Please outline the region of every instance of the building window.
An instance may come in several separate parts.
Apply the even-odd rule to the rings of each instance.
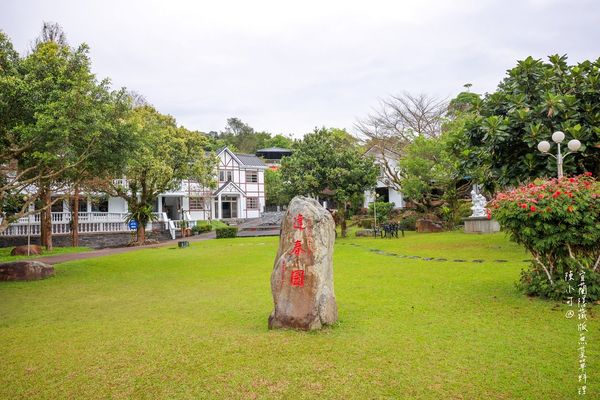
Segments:
[[[231,181],[232,179],[232,171],[220,170],[219,173],[219,180],[220,182]]]
[[[257,197],[248,197],[246,200],[247,209],[250,210],[257,210],[259,207],[259,198]]]
[[[190,197],[189,200],[189,210],[192,211],[200,211],[204,210],[204,199],[200,197]]]
[[[246,182],[249,183],[258,183],[258,172],[256,171],[246,171]]]

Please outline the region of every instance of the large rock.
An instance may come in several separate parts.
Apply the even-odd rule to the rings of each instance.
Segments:
[[[19,281],[26,280],[24,281],[43,279],[54,275],[54,268],[50,265],[37,261],[15,261],[12,262],[0,264],[0,281]]]
[[[291,328],[305,330],[315,330],[336,322],[338,316],[333,283],[333,249],[335,238],[335,225],[331,214],[314,199],[298,196],[290,202],[282,223],[279,247],[271,277],[271,288],[274,301],[274,309],[268,320],[269,329],[278,328]]]
[[[30,245],[29,248],[29,255],[28,252],[28,247],[27,245],[23,245],[21,246],[17,246],[11,250],[11,256],[21,256],[34,255],[38,255],[42,254],[42,250],[41,246],[37,245]]]
[[[433,221],[429,219],[419,219],[416,223],[416,228],[417,232],[423,233],[442,232],[443,230],[441,223]]]

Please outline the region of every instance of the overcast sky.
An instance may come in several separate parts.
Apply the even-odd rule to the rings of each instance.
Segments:
[[[527,56],[542,58],[555,53],[568,54],[570,63],[600,57],[600,1],[521,0],[517,1],[326,1],[263,1],[253,0],[231,1],[124,1],[0,0],[0,28],[10,36],[17,50],[24,53],[41,29],[42,21],[58,22],[64,29],[71,46],[85,42],[90,46],[93,69],[99,78],[110,77],[114,87],[125,86],[142,94],[161,112],[171,114],[186,127],[203,131],[222,130],[228,117],[237,116],[256,129],[300,136],[317,126],[344,127],[352,131],[355,119],[363,117],[383,98],[406,91],[445,98],[455,96],[466,83],[473,83],[472,91],[482,93],[494,90],[508,69]]]

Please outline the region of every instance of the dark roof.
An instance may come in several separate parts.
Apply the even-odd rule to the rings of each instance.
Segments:
[[[234,153],[237,158],[241,161],[243,165],[248,166],[262,167],[266,167],[266,165],[261,159],[254,155],[248,154],[246,154]]]
[[[271,147],[269,148],[265,148],[257,150],[257,154],[259,152],[277,152],[292,153],[292,150],[283,148],[275,147]]]

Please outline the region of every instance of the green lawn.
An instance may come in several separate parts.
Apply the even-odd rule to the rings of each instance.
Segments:
[[[42,255],[26,257],[28,256],[11,256],[10,253],[14,247],[8,247],[4,248],[0,248],[0,262],[5,262],[14,261],[31,258],[32,259],[48,256],[61,254],[76,253],[80,252],[89,251],[90,249],[86,247],[56,247],[51,251],[43,251]]]
[[[528,256],[501,235],[469,235],[458,233],[410,234],[400,239],[339,239],[335,249],[335,287],[341,320],[335,327],[316,333],[267,330],[267,319],[272,307],[269,279],[278,238],[240,238],[197,242],[187,249],[153,248],[108,257],[72,262],[57,266],[57,276],[44,281],[0,284],[0,398],[15,399],[270,399],[576,399],[579,338],[576,321],[564,318],[565,305],[524,297],[513,287]],[[598,307],[588,310],[588,399],[599,399],[600,381]],[[445,258],[449,261],[428,261],[400,256]]]

